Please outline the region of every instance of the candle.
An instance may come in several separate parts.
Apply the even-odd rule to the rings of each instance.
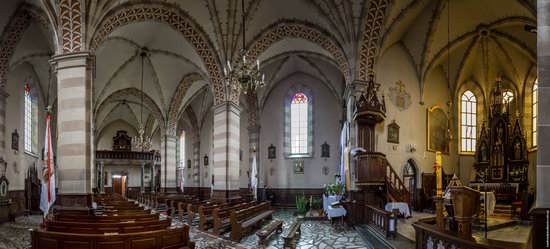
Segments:
[[[441,152],[437,151],[436,154],[435,166],[436,170],[436,187],[437,193],[436,191],[437,196],[441,196],[442,194],[442,156]]]

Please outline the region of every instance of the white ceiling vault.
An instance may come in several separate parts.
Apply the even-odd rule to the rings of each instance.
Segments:
[[[524,24],[536,25],[535,1],[527,0],[278,0],[245,0],[244,18],[246,26],[245,37],[241,30],[242,21],[241,0],[129,0],[123,1],[101,0],[81,0],[80,13],[83,17],[81,50],[92,50],[96,57],[96,77],[94,83],[94,109],[97,134],[105,127],[118,120],[137,126],[140,116],[140,100],[143,95],[145,104],[142,120],[149,135],[157,130],[174,135],[180,125],[201,128],[206,113],[212,105],[228,98],[223,80],[223,65],[237,56],[244,40],[250,57],[261,60],[261,71],[266,74],[267,86],[257,93],[257,107],[246,109],[260,111],[271,90],[281,81],[296,73],[310,74],[328,88],[336,100],[341,102],[346,84],[358,79],[363,81],[369,68],[376,68],[377,61],[393,46],[402,46],[408,51],[411,61],[416,67],[421,93],[427,78],[434,69],[450,70],[449,87],[452,93],[462,84],[468,81],[476,81],[486,92],[499,72],[520,91],[527,76],[536,64],[536,36],[523,30]],[[72,3],[78,0],[9,0],[0,7],[0,28],[4,35],[10,28],[10,16],[16,16],[19,4],[24,3],[42,12],[39,16],[50,23],[40,28],[44,37],[53,37],[44,49],[31,50],[7,53],[8,65],[17,65],[28,62],[34,64],[39,78],[45,83],[51,76],[45,65],[53,52],[63,52],[63,44],[57,44],[61,22],[61,3]],[[144,59],[144,90],[140,91],[141,67],[140,50],[145,47],[149,50]],[[25,44],[35,38],[23,34],[20,43]],[[450,42],[450,54],[446,52]],[[3,62],[0,55],[0,71]]]

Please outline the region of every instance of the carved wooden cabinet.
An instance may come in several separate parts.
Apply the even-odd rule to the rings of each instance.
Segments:
[[[355,159],[357,176],[356,183],[358,186],[362,186],[377,183],[385,183],[385,178],[386,174],[385,169],[385,156],[383,153],[375,152],[361,152],[357,154]]]

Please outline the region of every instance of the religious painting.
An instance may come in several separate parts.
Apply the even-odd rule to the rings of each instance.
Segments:
[[[17,129],[15,129],[15,130],[12,134],[12,149],[16,151],[20,150],[18,149],[19,141],[19,135],[17,131]]]
[[[304,160],[297,160],[293,162],[293,168],[294,174],[303,174],[304,172]]]
[[[189,158],[187,161],[187,168],[191,168],[191,161]]]
[[[204,160],[204,165],[207,166],[209,165],[209,158],[205,153]]]
[[[330,156],[330,144],[329,146],[325,140],[325,143],[321,145],[321,157],[324,158],[329,158]]]
[[[444,111],[437,105],[432,107],[427,110],[427,135],[428,151],[439,151],[446,155],[449,155],[449,142],[447,138],[448,126],[448,120],[446,115]]]
[[[397,85],[394,87],[390,87],[389,90],[389,96],[390,100],[393,104],[399,111],[403,111],[409,108],[412,102],[411,94],[406,91],[405,84],[400,80],[395,83]]]
[[[272,143],[268,148],[268,159],[275,159],[276,157],[276,148]]]
[[[388,125],[387,142],[399,144],[399,131],[400,127],[395,123],[395,120],[393,120],[393,122]]]
[[[6,177],[4,176],[0,178],[0,197],[6,197],[8,193],[9,189],[9,183]]]

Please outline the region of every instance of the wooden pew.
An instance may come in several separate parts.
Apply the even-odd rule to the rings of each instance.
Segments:
[[[187,214],[188,224],[191,225],[193,224],[194,219],[199,213],[199,208],[202,206],[204,210],[204,208],[211,207],[215,205],[221,206],[223,205],[227,206],[231,205],[229,203],[225,204],[220,204],[212,202],[208,202],[210,203],[202,204],[189,204],[186,206],[187,210]]]
[[[199,206],[198,210],[199,218],[199,229],[201,230],[205,230],[208,228],[206,227],[212,220],[212,213],[215,207],[216,208],[220,208],[229,206],[232,204],[226,203],[222,204],[220,204],[209,206],[205,205],[203,206]],[[192,220],[189,221],[192,222]]]
[[[149,210],[121,210],[114,209],[110,210],[103,210],[103,214],[110,215],[127,215],[144,214],[149,214],[152,212]]]
[[[53,221],[47,222],[47,230],[55,232],[73,233],[96,234],[113,233],[115,232],[120,234],[125,233],[129,233],[142,232],[166,229],[171,226],[172,220],[169,218],[165,220],[157,220],[133,222],[117,222],[113,223],[91,222],[75,222]]]
[[[241,239],[245,230],[259,223],[264,219],[271,219],[274,211],[271,207],[269,202],[265,202],[258,205],[253,206],[245,209],[231,212],[230,217],[231,231],[230,238],[234,241],[239,242]]]
[[[66,233],[47,231],[43,229],[31,230],[32,249],[71,249],[75,248],[98,249],[157,249],[177,249],[185,247],[194,249],[195,245],[189,238],[189,227],[185,225],[181,227],[145,232],[118,234],[82,234]]]
[[[174,201],[174,206],[172,207],[172,211],[170,212],[172,215],[172,217],[175,217],[176,213],[177,213],[179,221],[183,221],[183,215],[187,213],[187,208],[185,208],[189,205],[201,205],[208,204],[209,202],[205,200],[201,201],[197,200],[194,201],[190,202],[185,201],[183,202],[177,202],[177,205]]]
[[[138,221],[159,220],[159,214],[158,213],[154,214],[145,214],[129,215],[107,216],[103,216],[81,215],[60,215],[58,214],[54,216],[54,220],[60,221],[75,222],[111,222]]]
[[[258,243],[260,245],[265,245],[267,241],[267,237],[273,233],[275,231],[279,232],[280,234],[282,231],[282,227],[283,221],[279,220],[276,221],[271,223],[262,229],[257,232],[256,234],[258,237],[259,238]]]
[[[248,203],[243,203],[227,207],[219,208],[214,208],[212,215],[213,228],[213,232],[215,235],[219,235],[222,231],[221,231],[223,227],[229,227],[230,223],[230,215],[232,211],[235,211],[245,209],[251,207],[255,205],[254,202],[246,202]]]
[[[282,236],[284,240],[284,244],[283,248],[291,248],[292,246],[292,242],[296,234],[301,234],[301,221],[295,221],[295,222],[291,224],[291,225],[286,232],[283,233]]]
[[[167,199],[166,202],[168,203],[167,210],[167,215],[169,216],[173,216],[175,213],[176,212],[178,203],[182,202],[184,203],[188,203],[199,202],[199,200],[194,198],[173,198],[171,199]]]

